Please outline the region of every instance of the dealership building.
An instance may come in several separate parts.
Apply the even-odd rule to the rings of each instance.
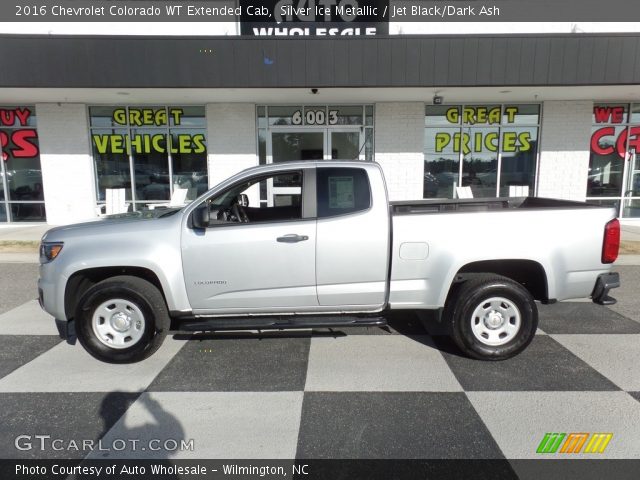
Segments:
[[[324,37],[174,36],[1,34],[0,43],[0,134],[2,157],[0,164],[0,223],[41,222],[64,224],[96,217],[109,189],[124,189],[131,209],[141,210],[156,202],[167,202],[176,188],[185,188],[191,200],[230,175],[252,166],[283,161],[343,159],[378,162],[383,167],[391,200],[455,198],[457,186],[470,186],[474,197],[507,197],[515,193],[616,205],[624,222],[640,221],[640,47],[640,33],[585,33],[403,34],[391,31],[389,35]],[[266,202],[265,192],[250,202]]]

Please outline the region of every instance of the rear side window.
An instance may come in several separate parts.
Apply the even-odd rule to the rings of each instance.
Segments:
[[[367,210],[371,205],[370,185],[366,171],[359,168],[327,168],[319,167],[317,171],[317,214],[319,218],[341,215]]]

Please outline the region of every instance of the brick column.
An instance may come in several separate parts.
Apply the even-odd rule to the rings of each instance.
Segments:
[[[593,104],[591,101],[546,101],[543,106],[538,183],[538,196],[545,197],[584,201],[586,197],[587,180],[590,150],[591,117]]]
[[[423,102],[399,103],[379,103],[375,105],[375,159],[383,168],[389,193],[390,200],[404,200],[421,199],[423,194],[424,158],[423,152],[424,146],[424,127],[425,107]]]
[[[91,153],[86,105],[82,104],[72,104],[47,103],[36,105],[37,126],[47,222],[53,225],[59,225],[77,222],[96,217],[95,208],[95,189],[94,170]]]

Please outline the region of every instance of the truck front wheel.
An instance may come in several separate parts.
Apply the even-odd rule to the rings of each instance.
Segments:
[[[520,284],[500,275],[479,275],[471,277],[458,286],[445,305],[445,316],[451,323],[453,340],[464,353],[474,358],[485,360],[501,360],[513,357],[525,349],[534,338],[538,322],[538,314],[536,305],[532,295]]]
[[[162,344],[170,323],[168,312],[163,296],[153,284],[141,278],[129,276],[118,276],[101,281],[90,288],[81,298],[76,309],[76,327],[78,339],[82,345],[91,355],[100,360],[111,363],[132,363],[145,359],[154,353]]]

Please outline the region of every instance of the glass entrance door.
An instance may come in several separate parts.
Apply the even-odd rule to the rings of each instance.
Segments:
[[[365,160],[363,137],[359,129],[327,129],[317,130],[271,130],[271,162],[276,163],[285,161],[316,160]]]
[[[636,218],[640,217],[640,155],[634,151],[630,151],[625,167],[624,196],[622,206],[621,216],[628,218]]]
[[[271,138],[271,162],[275,163],[288,161],[311,160],[321,160],[325,159],[325,132],[322,130],[305,131],[299,130],[291,131],[272,131]]]
[[[339,131],[333,130],[329,130],[329,137],[330,143],[329,147],[331,153],[330,158],[334,160],[365,160],[363,140],[359,129],[357,130]]]
[[[284,129],[275,128],[271,130],[268,159],[270,163],[275,163],[291,161],[338,160],[365,160],[363,140],[365,136],[361,134],[360,128],[327,128],[317,129],[297,128],[296,127]],[[290,199],[300,191],[287,185],[267,181],[266,192],[261,192],[261,200],[266,201],[269,206],[287,205]]]

